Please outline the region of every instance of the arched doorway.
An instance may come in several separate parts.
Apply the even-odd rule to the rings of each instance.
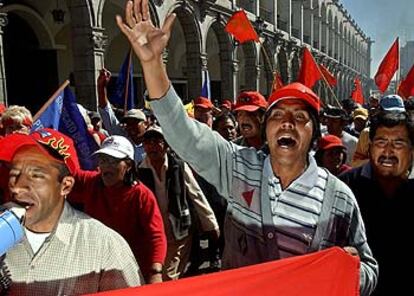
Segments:
[[[57,64],[57,53],[55,49],[48,48],[42,44],[31,22],[30,25],[22,15],[17,11],[8,11],[8,24],[4,29],[4,44],[5,66],[7,81],[7,93],[9,105],[20,105],[25,106],[34,114],[39,110],[44,103],[53,93],[58,87],[59,82]]]

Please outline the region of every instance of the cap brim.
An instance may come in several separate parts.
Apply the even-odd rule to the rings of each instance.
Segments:
[[[243,106],[236,107],[232,110],[235,111],[243,111],[254,112],[260,109],[261,108],[260,106],[252,105],[241,105]]]
[[[359,118],[364,120],[368,120],[368,117],[362,115],[358,115],[354,117],[354,120]]]
[[[305,104],[311,108],[316,111],[318,111],[318,108],[315,107],[312,102],[309,101],[309,99],[301,97],[290,96],[281,98],[278,99],[268,106],[267,111],[267,112],[273,108],[274,106],[280,102],[288,100],[296,100],[304,102]]]
[[[323,147],[323,150],[327,150],[333,148],[341,148],[345,150],[346,150],[346,147],[343,145],[335,143],[331,143],[331,144],[326,145],[328,146]]]
[[[113,149],[108,147],[106,147],[98,150],[91,155],[103,154],[111,156],[118,159],[129,158],[126,154]]]
[[[208,109],[212,109],[212,106],[208,106],[200,104],[195,104],[194,107],[200,108],[208,110]]]

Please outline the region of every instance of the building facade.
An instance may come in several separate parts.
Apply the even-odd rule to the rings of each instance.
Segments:
[[[401,48],[400,69],[401,67],[401,78],[407,77],[406,76],[411,68],[412,67],[414,66],[414,40],[410,40],[412,41],[407,41],[405,45]]]
[[[169,44],[164,57],[169,76],[184,101],[188,101],[200,95],[202,84],[203,71],[208,71],[211,82],[212,98],[217,101],[235,98],[240,90],[253,89],[269,95],[275,71],[280,73],[284,83],[295,81],[300,68],[302,47],[306,46],[311,50],[317,62],[324,65],[336,76],[338,83],[331,91],[321,80],[314,88],[327,103],[348,98],[352,90],[354,78],[359,76],[364,86],[369,84],[372,41],[363,32],[338,0],[155,0],[150,1],[152,21],[160,27],[168,14],[174,12],[177,16]],[[101,68],[106,67],[116,75],[129,49],[128,43],[116,25],[115,14],[123,15],[125,0],[30,0],[14,1],[2,1],[0,12],[0,99],[10,104],[26,105],[35,113],[62,82],[70,77],[79,102],[89,109],[95,109],[97,102],[96,80]],[[243,8],[260,36],[260,43],[249,42],[238,45],[224,28],[233,11]],[[144,87],[141,71],[138,62],[134,60],[134,77],[138,98],[142,98]]]

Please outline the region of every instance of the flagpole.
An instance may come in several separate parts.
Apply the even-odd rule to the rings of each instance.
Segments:
[[[49,106],[62,91],[68,86],[70,82],[69,80],[65,80],[63,83],[53,94],[45,103],[40,109],[34,116],[33,118],[33,122],[35,122],[40,116]]]
[[[399,37],[397,37],[398,41],[398,70],[396,74],[395,92],[396,95],[398,91],[398,85],[400,84],[401,74],[401,57],[400,44]]]
[[[130,71],[132,56],[132,51],[130,48],[129,53],[129,58],[127,70],[126,82],[124,96],[124,116],[127,112],[127,107],[129,92],[129,85],[130,75]]]

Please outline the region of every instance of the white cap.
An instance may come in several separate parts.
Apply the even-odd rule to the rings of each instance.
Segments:
[[[119,159],[128,158],[134,161],[134,148],[131,142],[126,138],[122,136],[115,135],[107,138],[103,141],[101,145],[101,149],[100,149],[93,154],[105,154]]]

